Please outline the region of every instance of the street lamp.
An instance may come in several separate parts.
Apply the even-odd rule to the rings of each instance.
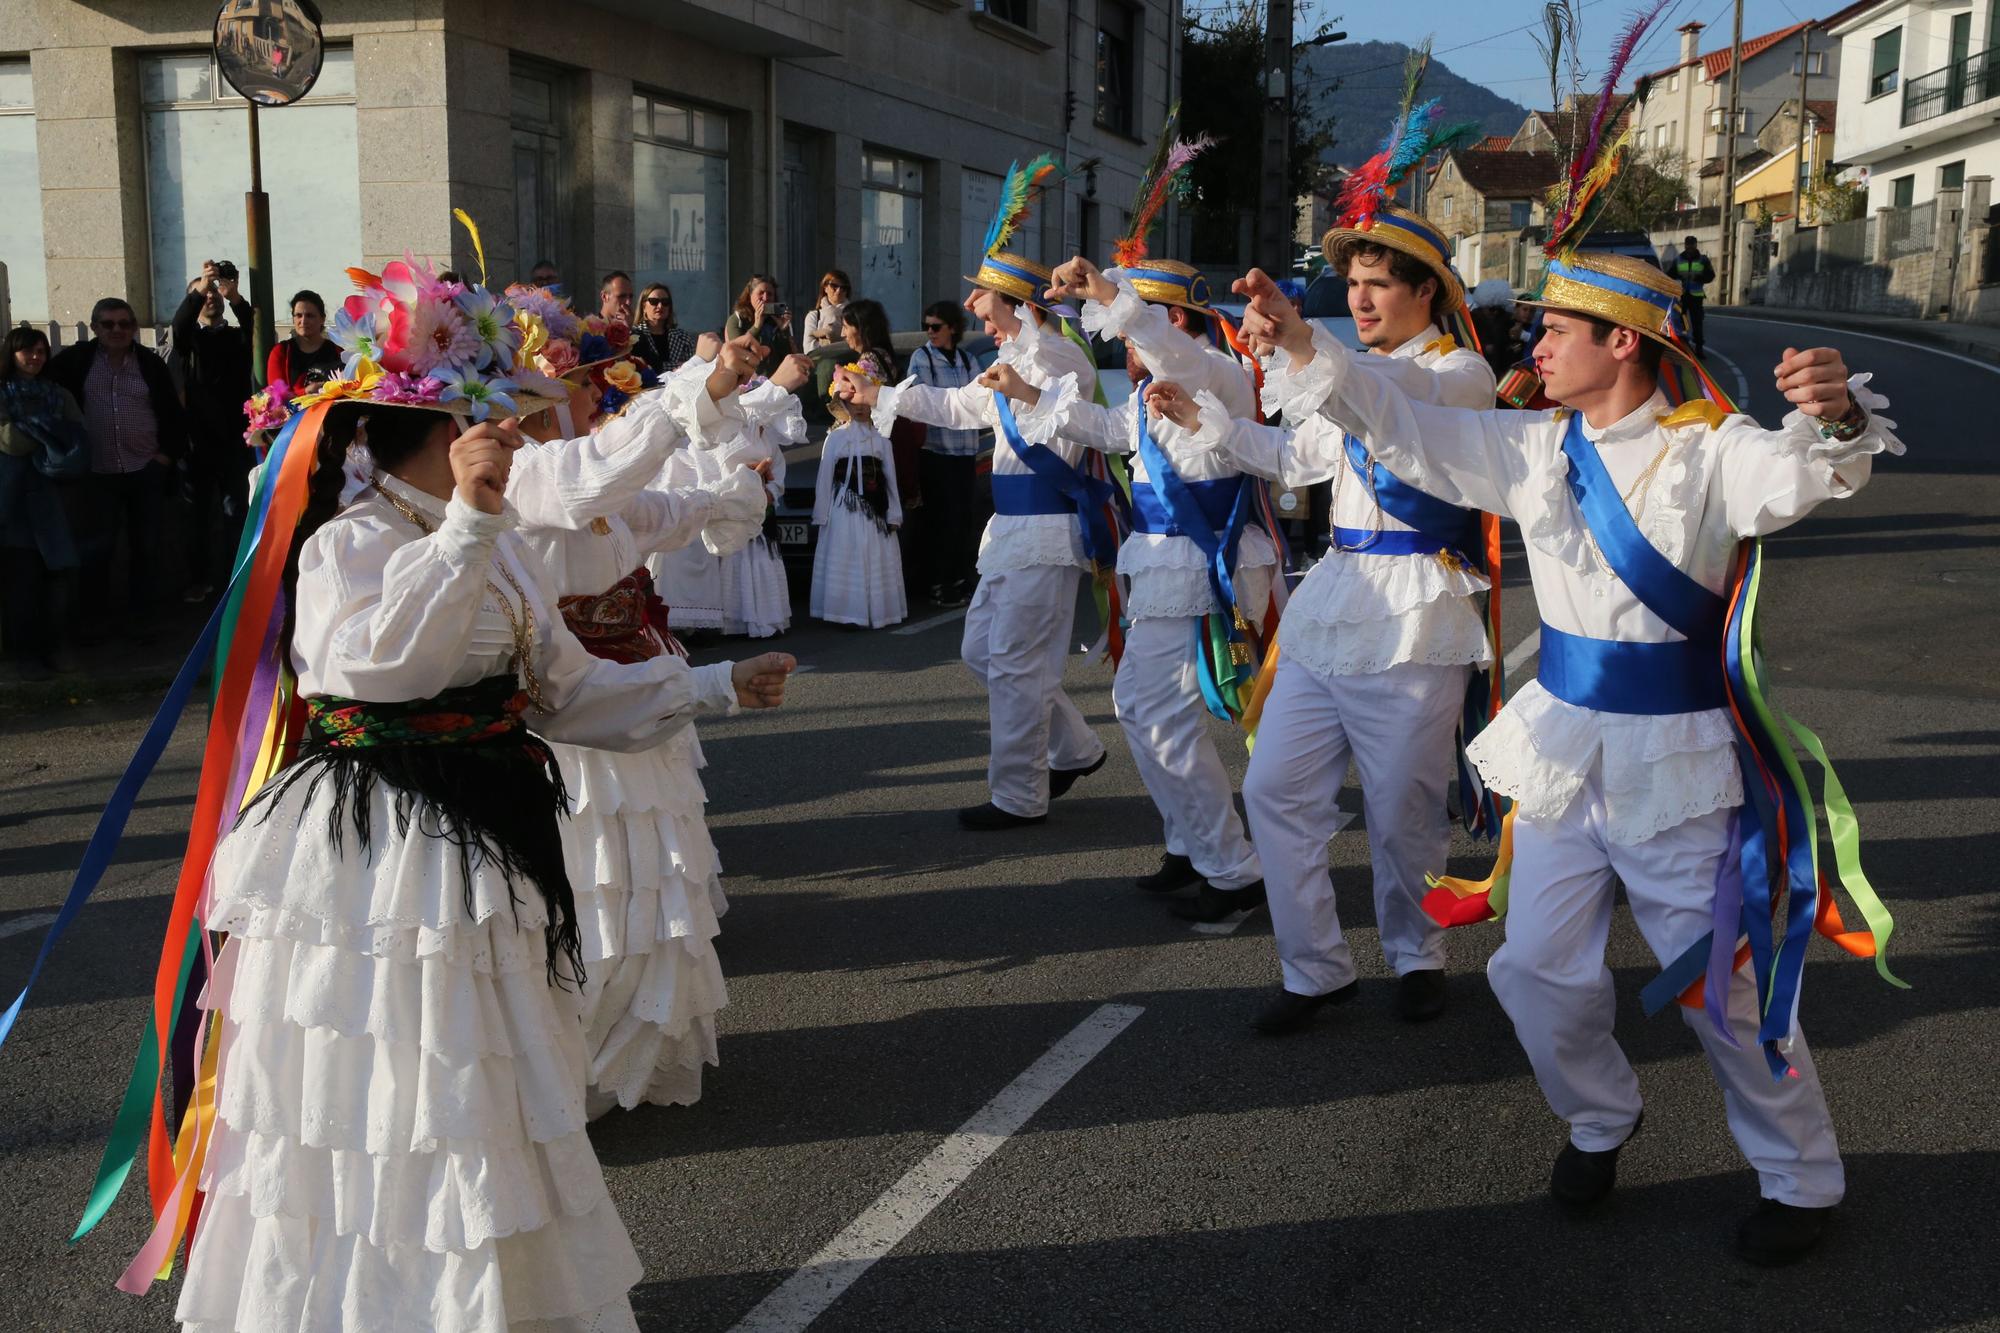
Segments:
[[[246,193],[246,238],[249,254],[250,298],[254,313],[252,376],[259,383],[275,338],[269,201],[262,184],[259,106],[284,107],[304,97],[315,84],[322,68],[324,52],[320,14],[312,0],[223,0],[214,23],[213,51],[222,76],[248,103],[249,121],[250,190]]]

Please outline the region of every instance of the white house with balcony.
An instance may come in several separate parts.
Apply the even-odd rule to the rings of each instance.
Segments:
[[[1866,174],[1869,210],[1910,207],[1932,201],[1941,190],[1959,189],[1969,177],[2000,175],[2000,5],[2000,0],[1888,0],[1849,12],[1829,29],[1841,42],[1835,159]]]

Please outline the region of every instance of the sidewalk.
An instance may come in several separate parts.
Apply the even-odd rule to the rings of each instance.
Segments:
[[[2000,326],[1881,316],[1859,313],[1762,306],[1711,307],[1710,316],[1797,322],[1874,334],[1910,343],[1936,347],[2000,365]]]
[[[163,696],[202,630],[210,607],[176,603],[162,614],[159,630],[141,641],[113,637],[95,644],[71,647],[69,656],[76,669],[45,678],[25,673],[12,663],[0,663],[0,733],[4,733],[9,715],[81,704]],[[205,686],[197,688],[197,695],[205,698]]]

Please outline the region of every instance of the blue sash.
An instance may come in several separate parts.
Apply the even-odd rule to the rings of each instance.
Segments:
[[[1454,554],[1461,554],[1456,547],[1442,545],[1433,537],[1421,531],[1405,530],[1385,530],[1377,532],[1368,529],[1350,528],[1336,525],[1330,530],[1335,549],[1344,554],[1365,554],[1391,556],[1414,555],[1437,555],[1449,551]]]
[[[1119,540],[1111,518],[1123,495],[1113,484],[1081,472],[1044,445],[1027,443],[1022,436],[1009,399],[997,392],[992,396],[1002,434],[1017,457],[1031,469],[1032,477],[992,474],[994,500],[997,512],[1013,514],[1075,513],[1079,521],[1081,538],[1088,557],[1101,568],[1110,569],[1115,563]],[[1002,492],[1011,493],[1012,500],[1034,506],[1055,505],[1055,496],[1063,499],[1060,507],[1005,508]]]
[[[1538,680],[1555,696],[1578,706],[1625,714],[1664,715],[1726,706],[1721,649],[1726,610],[1725,600],[1679,569],[1648,541],[1625,506],[1596,449],[1583,433],[1581,413],[1572,413],[1562,447],[1570,463],[1568,484],[1587,526],[1613,572],[1645,607],[1686,638],[1679,643],[1629,643],[1570,635],[1544,625]]]
[[[1248,519],[1253,490],[1240,475],[1192,485],[1181,478],[1150,433],[1144,397],[1153,380],[1149,377],[1137,386],[1132,403],[1138,421],[1138,452],[1148,474],[1147,485],[1134,487],[1135,529],[1181,535],[1195,542],[1204,553],[1211,590],[1233,641],[1241,636],[1234,623],[1237,600],[1232,576],[1242,533]]]
[[[1410,534],[1359,532],[1356,545],[1350,546],[1348,538],[1337,535],[1358,530],[1336,529],[1336,541],[1345,549],[1374,554],[1434,554],[1449,551],[1467,564],[1478,565],[1475,555],[1483,548],[1478,511],[1451,505],[1402,481],[1381,464],[1371,460],[1363,443],[1351,433],[1345,436],[1345,453],[1350,466],[1370,487],[1381,510],[1424,537],[1427,543],[1409,550],[1393,549],[1406,543],[1385,540]]]

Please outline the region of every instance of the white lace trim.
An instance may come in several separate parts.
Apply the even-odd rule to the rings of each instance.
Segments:
[[[1795,409],[1784,417],[1781,433],[1774,442],[1781,456],[1836,468],[1859,458],[1885,452],[1899,456],[1905,454],[1905,446],[1895,434],[1896,422],[1878,414],[1891,405],[1887,398],[1868,387],[1873,373],[1858,373],[1850,376],[1847,385],[1850,394],[1869,415],[1869,424],[1862,434],[1850,441],[1830,440],[1821,434],[1816,420]]]
[[[1076,375],[1067,374],[1041,387],[1039,400],[1032,407],[1016,404],[1016,421],[1025,442],[1037,444],[1048,444],[1066,427],[1077,403],[1082,401]]]
[[[1278,636],[1282,654],[1323,678],[1369,674],[1405,663],[1437,665],[1486,665],[1493,659],[1477,610],[1464,598],[1442,597],[1398,615],[1374,620],[1329,621],[1316,617],[1295,595],[1285,609]]]
[[[1724,710],[1657,716],[1602,713],[1564,703],[1533,681],[1519,691],[1468,749],[1468,756],[1491,788],[1516,800],[1523,818],[1548,821],[1563,815],[1594,768],[1601,774],[1610,842],[1632,846],[1701,813],[1741,804],[1743,796],[1731,725]]]
[[[1077,520],[1073,515],[994,515],[985,529],[978,555],[978,570],[982,576],[1016,570],[1046,566],[1072,566],[1088,569],[1089,562],[1082,545]]]
[[[1117,286],[1118,294],[1109,305],[1087,300],[1083,304],[1079,317],[1082,330],[1092,337],[1111,339],[1122,337],[1127,327],[1144,310],[1145,302],[1122,271],[1114,268],[1103,274]]]
[[[1291,355],[1283,348],[1275,349],[1266,365],[1262,399],[1262,405],[1267,416],[1282,414],[1286,422],[1300,422],[1317,413],[1338,384],[1343,367],[1339,362],[1350,354],[1328,331],[1315,325],[1313,331],[1314,359],[1303,366],[1295,367]]]

